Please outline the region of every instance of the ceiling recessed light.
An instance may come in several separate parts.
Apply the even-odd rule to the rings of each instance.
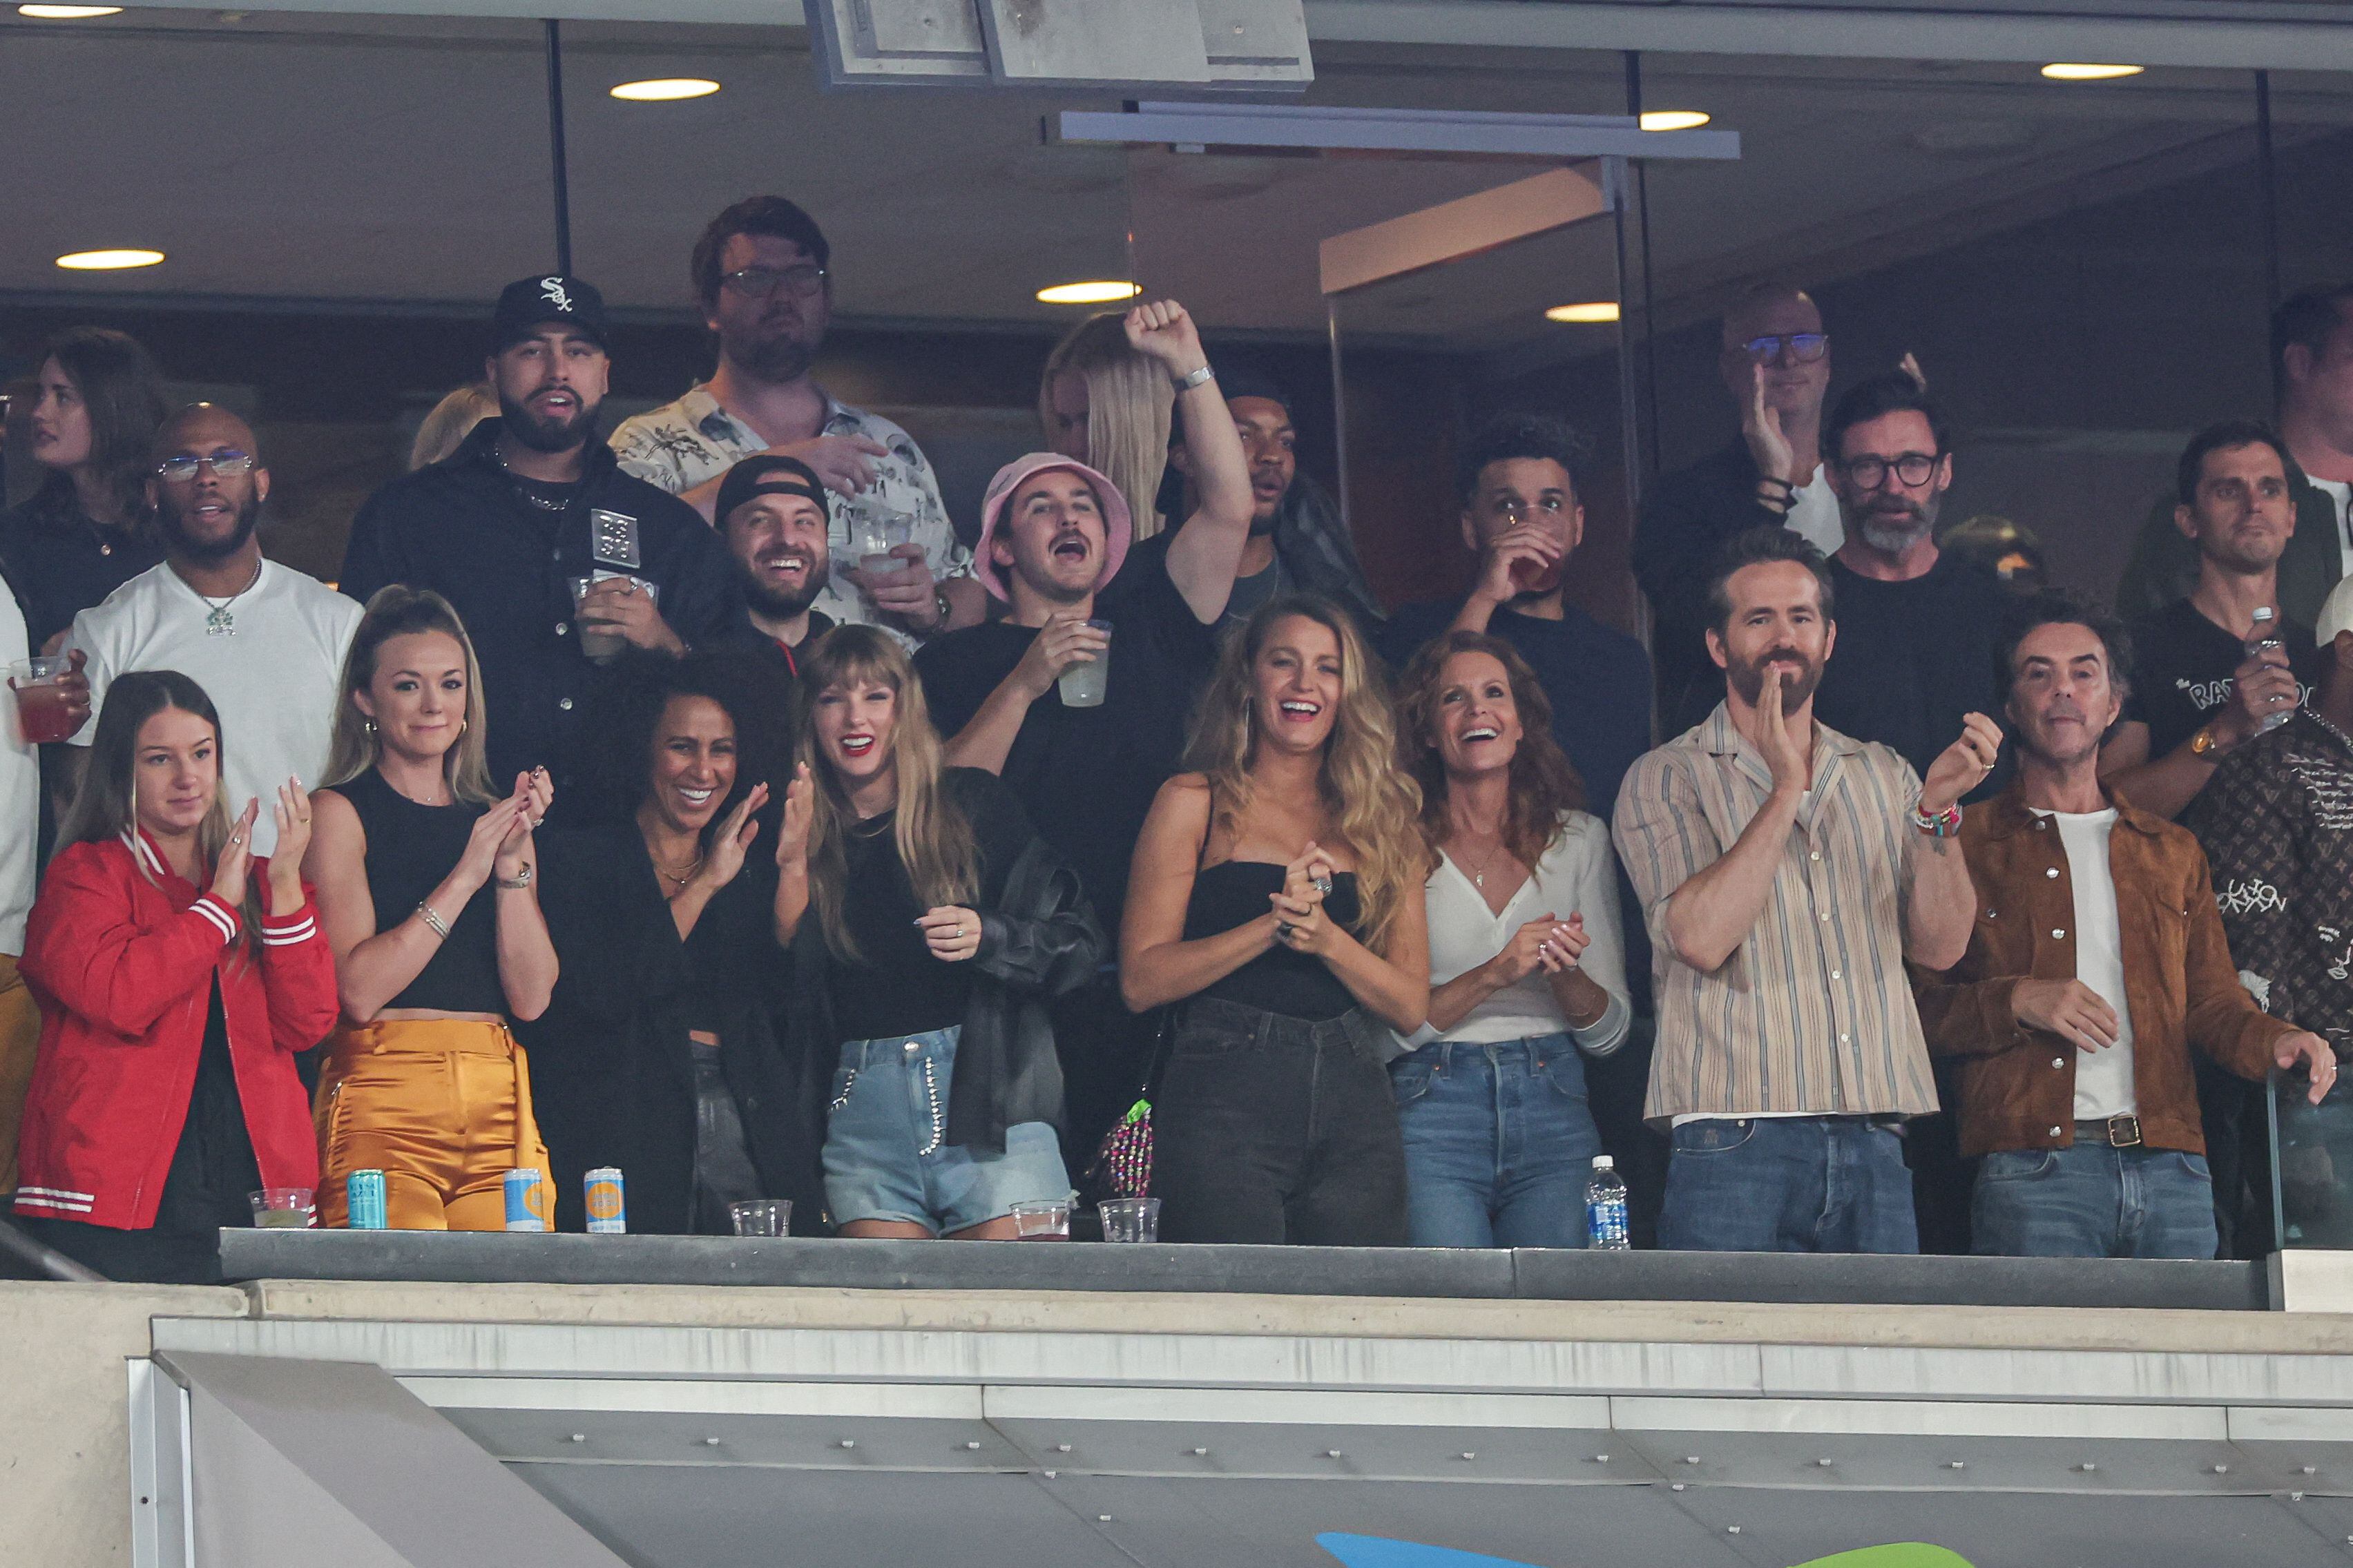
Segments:
[[[707,79],[680,78],[676,79],[652,79],[621,83],[608,89],[610,97],[631,101],[670,101],[708,96],[721,91],[721,84]]]
[[[1640,128],[1646,132],[1667,132],[1694,129],[1710,124],[1711,117],[1707,112],[1694,110],[1655,110],[1642,112],[1639,118]]]
[[[24,4],[17,7],[18,14],[30,18],[66,20],[92,18],[120,14],[124,7],[114,5],[39,4]]]
[[[1547,320],[1557,322],[1581,324],[1615,323],[1620,319],[1620,304],[1614,300],[1558,305],[1546,310],[1544,314]]]
[[[107,248],[70,253],[58,257],[54,264],[62,268],[79,270],[102,270],[137,268],[159,264],[165,260],[164,252],[143,248]]]
[[[2092,81],[2114,79],[2141,74],[2146,68],[2136,65],[2083,63],[2047,63],[2040,72],[2046,79],[2063,81]]]
[[[1142,292],[1140,286],[1131,281],[1087,280],[1061,284],[1041,289],[1035,294],[1038,301],[1051,304],[1092,304],[1123,301],[1135,297]]]

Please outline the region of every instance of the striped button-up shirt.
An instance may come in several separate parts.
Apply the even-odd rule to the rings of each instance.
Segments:
[[[1906,857],[1921,782],[1894,751],[1815,726],[1811,789],[1787,839],[1764,910],[1734,953],[1715,972],[1702,972],[1678,960],[1665,936],[1665,910],[1679,889],[1729,850],[1771,794],[1770,767],[1720,704],[1704,723],[1641,759],[1626,777],[1615,811],[1614,837],[1651,930],[1659,1026],[1645,1114],[1656,1121],[1682,1115],[1744,1116],[1761,1113],[1921,1114],[1938,1109],[1923,1033],[1904,963],[1904,907],[1910,882]]]

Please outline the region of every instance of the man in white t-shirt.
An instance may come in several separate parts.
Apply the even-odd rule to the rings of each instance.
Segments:
[[[360,605],[300,572],[265,560],[254,531],[269,484],[252,431],[242,419],[215,405],[198,403],[167,420],[155,437],[155,468],[146,489],[167,557],[76,617],[66,646],[85,652],[93,706],[100,710],[113,677],[132,670],[174,669],[198,682],[220,713],[227,800],[233,816],[251,798],[264,803],[255,826],[255,852],[267,855],[276,843],[269,802],[290,776],[314,787],[326,763],[343,657],[364,612]],[[71,737],[75,746],[90,745],[96,715]]]
[[[2119,717],[2130,655],[2120,622],[2055,593],[2022,605],[1998,642],[2018,750],[2018,779],[2005,794],[1967,810],[1960,836],[1978,903],[1975,927],[1962,962],[1942,974],[1914,972],[1920,1014],[1932,1053],[1962,1058],[1959,1142],[1964,1156],[1982,1155],[1972,1206],[1973,1250],[1982,1255],[2212,1258],[2218,1234],[2190,1049],[2250,1080],[2302,1064],[2316,1104],[2335,1081],[2335,1054],[2320,1037],[2261,1012],[2241,982],[2227,945],[2205,856],[2191,833],[2104,789],[2096,772],[2100,737]]]

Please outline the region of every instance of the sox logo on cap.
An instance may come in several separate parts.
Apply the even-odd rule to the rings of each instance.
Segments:
[[[574,308],[572,300],[560,276],[542,279],[540,286],[543,295],[554,308],[560,311],[570,312]]]

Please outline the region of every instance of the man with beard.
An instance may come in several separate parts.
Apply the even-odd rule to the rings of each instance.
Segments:
[[[788,457],[764,455],[744,459],[727,470],[717,496],[718,524],[744,606],[729,639],[745,647],[789,685],[797,680],[799,651],[836,623],[812,606],[828,575],[829,509],[823,482],[808,466]]]
[[[2104,788],[2097,775],[2100,740],[2123,707],[2124,631],[2113,618],[2055,594],[2027,604],[2005,628],[2000,649],[2019,757],[2017,783],[1997,799],[1969,808],[1960,836],[1971,884],[1986,903],[1961,962],[1946,975],[1918,974],[1918,1000],[1932,1050],[1962,1061],[1958,1119],[1963,1152],[1984,1157],[1974,1188],[1974,1251],[1986,1255],[2212,1258],[2217,1249],[2215,1194],[2207,1169],[2191,1049],[2246,1081],[2304,1064],[2315,1104],[2335,1081],[2336,1057],[2323,1038],[2258,1009],[2235,971],[2205,856],[2193,835]]]
[[[253,852],[267,855],[277,840],[270,806],[290,777],[312,787],[326,764],[343,655],[363,615],[359,605],[300,572],[264,559],[254,530],[269,485],[252,429],[238,416],[210,404],[196,404],[168,418],[155,435],[153,470],[144,489],[166,557],[75,617],[66,646],[86,654],[92,714],[70,740],[77,748],[90,745],[109,687],[117,675],[141,670],[174,669],[195,680],[214,701],[221,721],[225,799],[233,816],[251,799],[262,803],[253,827]]]
[[[2177,476],[2176,527],[2199,551],[2198,580],[2191,593],[2133,626],[2137,662],[2122,721],[2102,752],[2101,776],[2145,809],[2176,818],[2208,783],[2222,758],[2292,712],[2314,670],[2315,637],[2307,627],[2287,618],[2279,603],[2277,567],[2298,522],[2285,453],[2278,437],[2258,424],[2231,421],[2199,433],[2184,451]],[[2283,645],[2251,658],[2245,650],[2259,607],[2274,611],[2269,635]]]
[[[1894,751],[1842,735],[1814,719],[1813,694],[1836,643],[1832,581],[1814,547],[1784,528],[1760,528],[1727,544],[1709,581],[1709,655],[1725,672],[1726,697],[1702,724],[1638,761],[1621,788],[1612,832],[1651,932],[1659,1019],[1647,1115],[1672,1131],[1659,1245],[1676,1249],[1910,1253],[1917,1248],[1911,1177],[1902,1155],[1902,1121],[1938,1109],[1905,961],[1939,971],[1961,958],[1977,903],[1957,841],[1960,796],[1982,780],[1999,753],[2000,728],[1975,712],[1922,780]]]
[[[1033,453],[1002,468],[987,489],[976,564],[984,586],[1008,607],[1003,618],[952,632],[924,646],[914,659],[949,763],[998,773],[1047,839],[1074,868],[1104,930],[1116,939],[1132,853],[1158,787],[1177,769],[1187,711],[1215,659],[1215,636],[1248,534],[1250,504],[1242,443],[1216,381],[1201,377],[1179,394],[1189,470],[1199,476],[1203,502],[1162,551],[1135,548],[1124,496],[1105,475],[1057,453]],[[1102,1132],[1136,1097],[1154,1029],[1127,1012],[1110,968],[1098,981],[1055,1004],[1056,1037],[1064,1052],[1068,1156],[1082,1170]],[[1206,362],[1191,321],[1175,301],[1151,301],[1127,313],[1128,341],[1181,385]],[[1100,700],[1076,703],[1061,683],[1075,668],[1105,661]]]
[[[1953,472],[1947,429],[1943,416],[1909,375],[1897,371],[1866,380],[1841,396],[1822,432],[1826,466],[1841,510],[1844,540],[1829,564],[1839,613],[1837,647],[1823,672],[1815,709],[1823,724],[1856,739],[1887,744],[1924,774],[1968,713],[2000,710],[1992,657],[1996,636],[2009,604],[1998,580],[1964,555],[1939,550],[1934,528]],[[1989,795],[2001,782],[1997,774],[1978,792]]]
[[[438,591],[454,605],[470,635],[482,672],[491,774],[502,780],[543,765],[555,783],[560,810],[574,806],[596,670],[581,634],[616,637],[638,648],[670,653],[724,637],[737,613],[727,557],[709,527],[679,500],[623,472],[595,430],[609,373],[604,304],[596,289],[577,279],[548,275],[511,283],[499,297],[486,372],[502,412],[478,424],[448,458],[387,483],[355,516],[342,573],[342,590],[363,602],[390,582]]]
[[[813,379],[812,367],[828,325],[832,294],[829,245],[813,217],[788,199],[772,195],[747,197],[717,215],[693,247],[690,268],[696,301],[719,346],[712,377],[673,402],[625,420],[610,437],[624,470],[675,494],[714,521],[721,479],[733,463],[761,453],[797,458],[818,474],[827,487],[855,504],[836,510],[832,555],[841,564],[821,586],[815,605],[837,622],[879,622],[913,642],[981,619],[987,599],[971,575],[972,557],[955,537],[927,459],[907,433],[890,420],[840,403]],[[865,553],[852,536],[862,516],[903,519],[909,535],[890,552],[902,564],[879,574],[852,564]]]

